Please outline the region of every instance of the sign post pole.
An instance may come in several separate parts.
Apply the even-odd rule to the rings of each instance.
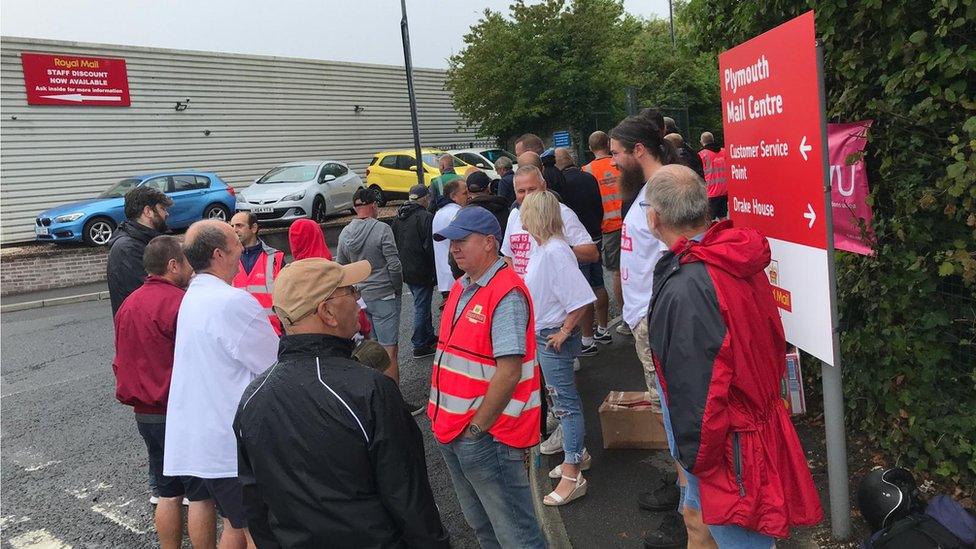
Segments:
[[[818,40],[817,49],[817,65],[820,108],[821,114],[821,140],[824,183],[825,218],[827,231],[827,253],[831,316],[833,320],[833,366],[822,362],[822,381],[827,458],[829,498],[832,534],[836,540],[845,540],[850,535],[850,514],[845,416],[841,366],[840,333],[837,308],[836,273],[832,210],[832,195],[828,154],[825,90],[823,72],[823,49]]]
[[[401,0],[401,8],[402,14],[401,25],[401,31],[404,54],[406,76],[410,108],[415,153],[417,178],[419,185],[424,185],[424,170],[420,139],[416,100],[413,82],[412,64],[407,15],[405,0]]]

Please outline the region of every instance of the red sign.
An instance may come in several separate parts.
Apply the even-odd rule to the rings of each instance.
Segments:
[[[719,59],[727,179],[729,183],[729,214],[738,226],[753,226],[769,237],[826,250],[824,180],[814,18],[812,10],[722,54]]]
[[[28,53],[21,53],[28,105],[115,106],[130,106],[130,99],[125,59],[121,59]]]

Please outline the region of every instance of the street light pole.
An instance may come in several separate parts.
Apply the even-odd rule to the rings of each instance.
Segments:
[[[406,76],[414,141],[415,155],[418,184],[422,185],[425,183],[424,176],[423,159],[422,159],[415,93],[413,83],[412,66],[407,16],[405,0],[401,0],[401,6],[402,16],[400,24],[404,55]]]
[[[675,36],[673,16],[673,0],[669,0],[669,12],[670,34],[672,46],[675,46]]]

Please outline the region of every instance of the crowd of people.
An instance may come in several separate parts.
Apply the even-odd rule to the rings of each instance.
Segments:
[[[770,261],[769,245],[759,233],[724,220],[724,153],[710,133],[701,135],[702,151],[693,152],[668,119],[649,109],[587,139],[593,159],[581,166],[568,148],[545,149],[542,139],[529,133],[516,140],[517,169],[507,157],[497,160],[498,182],[476,169],[457,174],[450,154],[439,159],[441,175],[428,186],[414,186],[390,225],[379,220],[375,191],[361,188],[354,196],[355,218],[341,231],[334,256],[315,222],[300,220],[289,228],[290,259],[260,239],[258,220],[249,212],[193,224],[183,239],[163,234],[170,200],[155,188],[139,187],[125,195],[125,216],[109,251],[108,274],[115,322],[117,399],[134,408],[137,427],[146,444],[157,534],[163,548],[181,547],[184,505],[193,547],[215,547],[217,511],[223,522],[219,547],[450,547],[431,489],[421,431],[412,416],[425,412],[464,515],[482,547],[545,548],[526,469],[530,449],[564,457],[548,474],[555,484],[539,504],[562,507],[587,495],[585,472],[592,467],[576,375],[580,356],[593,356],[616,337],[632,338],[653,407],[661,412],[676,473],[639,496],[639,506],[663,513],[660,525],[643,540],[645,547],[770,547],[792,527],[820,522],[822,511],[799,441],[778,395],[787,343],[764,269]],[[407,403],[400,392],[399,334],[404,284],[413,297],[412,357],[433,357],[429,398],[426,403]],[[607,278],[622,313],[620,326],[611,330]]]

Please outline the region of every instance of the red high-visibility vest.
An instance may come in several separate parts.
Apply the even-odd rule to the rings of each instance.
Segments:
[[[246,272],[242,262],[238,272],[233,281],[233,286],[244,289],[253,295],[265,310],[268,315],[269,321],[278,335],[282,335],[282,327],[279,319],[272,309],[272,298],[274,283],[282,267],[284,260],[284,253],[264,244],[262,251],[259,255],[250,273]]]
[[[442,315],[436,358],[432,370],[430,398],[427,412],[432,424],[433,433],[439,442],[447,444],[462,433],[483,401],[496,368],[491,337],[493,312],[503,297],[513,289],[522,293],[529,304],[529,318],[526,330],[526,353],[522,360],[521,377],[508,404],[495,423],[486,430],[501,443],[517,448],[528,448],[538,443],[540,438],[541,391],[539,366],[536,360],[536,343],[534,331],[534,317],[528,291],[521,278],[509,266],[503,266],[486,286],[478,288],[459,316],[457,322],[453,321],[463,288],[459,280],[453,285]]]
[[[725,165],[725,153],[723,147],[719,152],[715,152],[708,149],[703,149],[698,153],[703,163],[704,177],[709,198],[721,196],[727,196],[728,192]]]

